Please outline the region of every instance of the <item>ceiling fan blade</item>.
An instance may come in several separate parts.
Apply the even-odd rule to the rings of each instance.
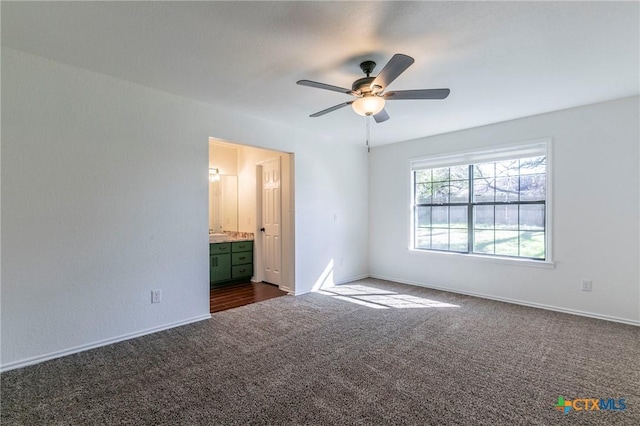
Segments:
[[[353,101],[349,101],[341,104],[336,105],[326,109],[310,115],[310,117],[318,117],[347,106],[353,103]]]
[[[401,74],[414,62],[413,58],[409,56],[401,54],[395,54],[385,66],[371,84],[371,88],[378,86],[382,89],[384,89]]]
[[[301,80],[297,81],[298,86],[299,85],[317,88],[327,90],[343,93],[351,95],[354,95],[354,92],[352,90],[335,86],[322,83],[308,80]]]
[[[386,121],[390,118],[388,114],[384,108],[380,111],[380,112],[374,115],[373,116],[373,117],[376,122],[376,123],[380,123]]]
[[[385,93],[383,96],[385,100],[394,100],[417,99],[445,99],[450,93],[450,89],[446,88],[441,89],[430,89],[414,90],[394,91]]]

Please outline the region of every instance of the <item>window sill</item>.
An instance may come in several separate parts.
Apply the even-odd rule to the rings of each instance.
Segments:
[[[493,256],[488,256],[477,254],[467,254],[452,252],[439,251],[423,250],[410,248],[407,250],[411,253],[416,253],[420,255],[435,256],[450,256],[451,259],[457,259],[474,261],[479,262],[485,262],[503,264],[514,266],[534,267],[538,268],[551,269],[555,269],[555,263],[549,260],[539,261],[528,259],[523,259],[503,257]]]

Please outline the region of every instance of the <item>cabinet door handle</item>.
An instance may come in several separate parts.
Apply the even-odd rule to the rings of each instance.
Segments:
[[[240,257],[237,259],[242,260],[243,260],[247,257]]]

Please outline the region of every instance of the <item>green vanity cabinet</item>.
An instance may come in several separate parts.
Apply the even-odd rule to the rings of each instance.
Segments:
[[[210,244],[210,280],[211,284],[227,281],[231,279],[231,264],[230,243],[219,243],[215,244]]]
[[[253,241],[250,240],[246,241],[239,241],[210,244],[210,286],[217,287],[240,281],[247,281],[253,276]]]
[[[250,279],[253,274],[253,241],[240,241],[231,243],[231,251],[232,279]]]

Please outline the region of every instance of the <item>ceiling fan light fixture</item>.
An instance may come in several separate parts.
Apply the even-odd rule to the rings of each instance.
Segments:
[[[362,116],[373,116],[377,124],[389,120],[389,116],[384,108],[386,100],[431,99],[446,99],[451,91],[445,88],[439,89],[428,89],[404,90],[382,93],[391,83],[414,63],[414,59],[404,54],[395,54],[387,63],[376,77],[372,77],[371,73],[376,65],[374,61],[365,61],[360,64],[361,69],[367,77],[362,77],[354,81],[349,89],[308,80],[298,80],[297,84],[305,86],[347,94],[356,97],[354,101],[344,102],[310,115],[310,117],[319,117],[352,104],[353,111]]]
[[[385,104],[384,98],[373,95],[366,96],[357,99],[352,103],[352,107],[354,111],[358,114],[363,116],[367,116],[374,115],[380,112],[384,108]]]

